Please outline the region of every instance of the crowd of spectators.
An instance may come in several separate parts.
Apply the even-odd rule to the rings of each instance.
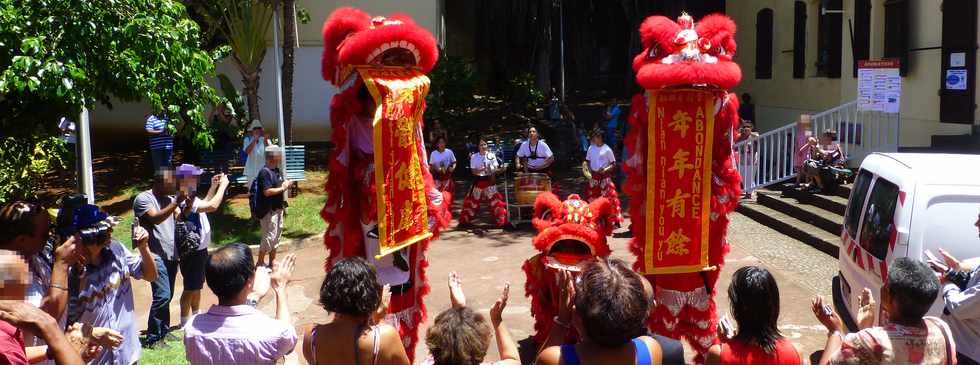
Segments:
[[[142,347],[164,344],[170,330],[169,302],[177,270],[184,276],[181,325],[187,361],[193,364],[274,364],[296,350],[311,364],[410,364],[397,330],[385,322],[391,290],[379,284],[375,268],[362,258],[343,258],[332,266],[321,284],[319,302],[330,315],[329,320],[298,332],[291,321],[287,294],[297,256],[289,254],[264,265],[245,244],[232,244],[207,252],[212,235],[206,214],[219,208],[228,180],[222,175],[215,176],[207,193],[199,199],[196,189],[201,170],[185,164],[175,170],[159,169],[152,187],[135,198],[132,250],[111,236],[119,221],[77,195],[66,196],[55,211],[22,201],[0,206],[0,361],[11,364],[134,364],[139,361]],[[978,364],[980,333],[980,259],[961,260],[940,249],[942,258],[928,262],[899,257],[888,264],[885,283],[877,298],[869,288],[861,292],[854,331],[849,331],[833,308],[817,296],[811,303],[813,315],[828,330],[825,349],[812,355],[813,364]],[[597,258],[581,264],[577,271],[559,271],[557,315],[546,340],[523,362],[541,365],[684,364],[685,357],[680,342],[650,333],[647,326],[655,299],[652,284],[620,259]],[[804,355],[779,329],[781,298],[776,278],[763,267],[747,266],[735,270],[727,292],[730,306],[718,324],[718,343],[709,349],[706,364],[802,364]],[[424,336],[429,353],[421,358],[425,365],[521,365],[522,357],[503,320],[511,286],[507,282],[487,315],[467,304],[461,277],[453,271],[448,278],[450,306],[437,315]],[[147,337],[140,341],[131,279],[150,281],[153,293]],[[219,301],[205,312],[196,314],[204,283]],[[271,294],[276,310],[272,317],[257,309],[259,301]],[[944,305],[940,317],[927,315],[937,300]],[[487,356],[494,344],[498,356]]]

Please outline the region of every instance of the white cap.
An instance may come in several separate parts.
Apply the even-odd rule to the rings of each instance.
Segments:
[[[251,130],[253,130],[257,128],[263,128],[262,124],[258,119],[254,119],[250,124],[248,129]]]

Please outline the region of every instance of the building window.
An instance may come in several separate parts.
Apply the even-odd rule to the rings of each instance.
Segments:
[[[909,64],[908,50],[909,18],[909,8],[907,0],[889,0],[884,3],[885,11],[885,17],[884,24],[885,28],[884,41],[884,50],[883,54],[884,58],[898,59],[901,63],[900,74],[906,77]]]
[[[816,64],[818,77],[840,78],[841,74],[842,38],[842,0],[821,0],[820,5],[818,23],[818,47],[817,60]]]
[[[756,28],[756,79],[772,79],[773,55],[773,10],[767,8],[761,10],[757,13]]]
[[[793,78],[804,78],[806,70],[806,35],[807,7],[806,2],[802,1],[796,1],[794,8],[794,26],[793,49]]]
[[[858,76],[858,69],[857,65],[859,60],[866,60],[870,58],[871,14],[871,0],[855,0],[854,9],[853,44],[852,43],[853,55],[852,73],[855,78]]]

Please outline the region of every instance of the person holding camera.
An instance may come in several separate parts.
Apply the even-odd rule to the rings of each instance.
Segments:
[[[285,178],[279,168],[283,155],[283,150],[279,146],[269,145],[265,150],[266,163],[256,176],[258,189],[256,193],[258,197],[256,210],[260,219],[261,232],[260,237],[260,248],[257,265],[271,267],[276,258],[277,251],[284,226],[284,210],[287,205],[284,194],[294,182]],[[269,258],[268,264],[264,264],[267,254]]]
[[[79,295],[80,315],[78,321],[96,327],[103,327],[118,331],[117,347],[102,352],[93,362],[97,364],[129,365],[136,363],[140,356],[141,351],[138,331],[135,320],[133,291],[131,278],[140,279],[152,282],[157,279],[158,273],[155,260],[149,246],[150,236],[147,230],[137,224],[133,224],[132,239],[139,254],[132,253],[120,242],[111,238],[112,229],[119,221],[119,217],[111,217],[94,205],[86,204],[75,210],[75,226],[80,238],[75,250],[75,254],[83,268],[81,289]]]
[[[173,167],[164,167],[157,170],[152,188],[137,195],[134,200],[134,226],[139,225],[149,233],[149,248],[157,256],[156,271],[151,286],[153,297],[149,315],[145,346],[150,347],[167,337],[170,327],[170,313],[169,306],[173,296],[173,290],[178,268],[178,259],[175,243],[175,223],[174,214],[180,203],[187,200],[185,193],[177,191]]]
[[[980,364],[980,318],[980,267],[975,259],[961,261],[944,250],[939,248],[943,263],[933,259],[928,263],[937,272],[942,284],[941,294],[944,301],[943,320],[947,322],[957,345],[957,364],[962,365],[973,365]],[[980,214],[974,224],[980,230]]]
[[[191,164],[182,164],[176,168],[176,174],[180,190],[188,198],[183,202],[179,202],[180,206],[176,224],[177,232],[175,237],[180,258],[179,265],[181,274],[183,278],[183,291],[180,298],[180,327],[184,326],[190,317],[198,313],[200,306],[200,294],[205,281],[204,274],[206,264],[208,257],[208,248],[211,242],[212,230],[207,214],[216,211],[220,206],[229,182],[228,178],[223,174],[217,174],[212,177],[209,190],[203,199],[196,197],[196,190],[203,170]],[[182,237],[181,232],[186,233]]]

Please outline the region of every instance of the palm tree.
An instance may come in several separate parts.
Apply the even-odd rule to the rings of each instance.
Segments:
[[[197,2],[202,6],[211,7],[209,13],[217,15],[210,17],[210,21],[218,23],[214,25],[231,48],[233,60],[241,75],[245,93],[248,115],[253,119],[261,119],[259,108],[258,92],[261,70],[261,64],[265,56],[267,48],[266,40],[268,36],[273,13],[271,5],[267,2],[258,0],[214,0]]]

